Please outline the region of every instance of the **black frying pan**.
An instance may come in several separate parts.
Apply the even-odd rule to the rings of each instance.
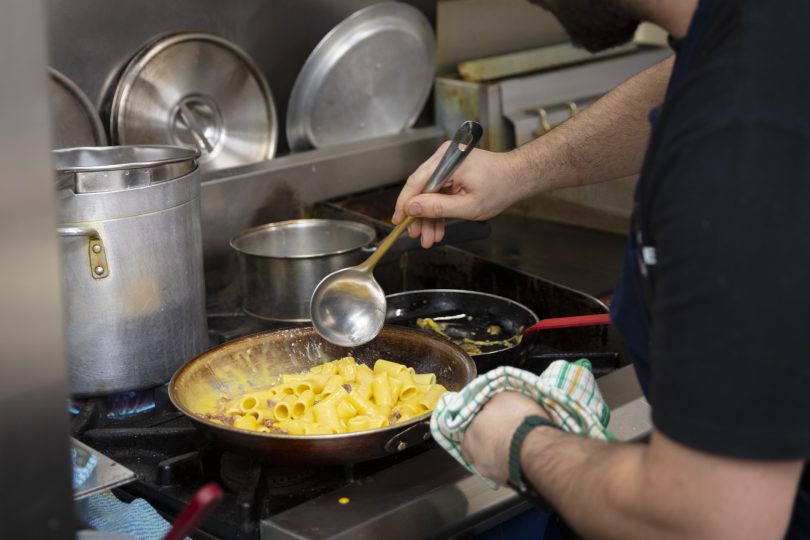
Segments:
[[[528,352],[535,348],[537,335],[540,330],[609,324],[609,316],[605,314],[539,320],[536,314],[529,308],[513,300],[492,294],[463,290],[435,289],[431,290],[408,291],[387,296],[387,307],[386,324],[400,325],[417,328],[419,319],[430,318],[441,324],[443,332],[457,343],[465,338],[478,342],[494,342],[490,345],[478,346],[480,352],[467,351],[476,363],[477,371],[481,373],[502,365],[518,365]],[[522,339],[502,342],[520,335]],[[423,330],[436,333],[432,329],[422,326]],[[577,354],[577,359],[586,354]]]

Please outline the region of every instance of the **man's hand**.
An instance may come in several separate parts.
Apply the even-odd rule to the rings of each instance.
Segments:
[[[476,416],[465,434],[462,446],[462,453],[481,475],[503,485],[508,478],[508,454],[512,436],[517,428],[526,416],[533,415],[548,416],[540,405],[528,397],[516,392],[503,392],[492,398]]]
[[[398,225],[408,214],[417,218],[409,228],[411,238],[422,237],[421,243],[426,249],[444,238],[444,218],[460,218],[470,220],[484,220],[493,217],[524,196],[520,189],[521,183],[517,169],[515,156],[511,153],[494,153],[479,149],[474,149],[441,191],[435,194],[420,194],[447,148],[450,142],[446,142],[409,177],[398,198],[392,222]]]
[[[455,173],[448,185],[439,194],[420,194],[450,143],[445,143],[409,177],[398,198],[392,222],[398,225],[408,214],[417,218],[408,230],[411,237],[421,236],[422,247],[428,247],[444,238],[444,218],[460,218],[470,220],[484,220],[493,217],[518,201],[532,195],[558,189],[607,181],[639,173],[649,134],[648,110],[663,100],[674,60],[670,58],[627,81],[590,106],[550,132],[510,152],[495,153],[475,148]]]

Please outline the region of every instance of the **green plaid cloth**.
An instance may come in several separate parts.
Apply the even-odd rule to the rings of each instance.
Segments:
[[[431,417],[431,429],[434,439],[449,453],[472,473],[478,474],[472,465],[462,456],[461,445],[465,433],[475,416],[494,395],[504,391],[515,391],[531,397],[541,405],[551,419],[565,430],[583,436],[605,440],[614,440],[606,428],[610,417],[609,410],[602,397],[592,373],[590,361],[584,359],[573,363],[562,360],[555,361],[539,376],[529,372],[508,366],[499,367],[476,378],[459,392],[447,392],[442,396]],[[481,476],[488,485],[494,488],[496,484]]]

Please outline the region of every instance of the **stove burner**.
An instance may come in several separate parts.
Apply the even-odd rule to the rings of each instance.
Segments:
[[[146,412],[155,408],[154,389],[140,391],[130,391],[118,394],[110,395],[105,398],[107,409],[106,417],[111,420],[117,420],[131,417]]]
[[[278,496],[279,495],[293,495],[310,490],[320,481],[318,469],[311,468],[287,466],[283,467],[275,467],[265,466],[264,471],[264,478],[268,495]]]
[[[117,394],[108,395],[102,398],[91,398],[79,400],[71,400],[68,404],[68,410],[73,415],[77,415],[88,406],[94,400],[102,400],[106,411],[106,418],[110,420],[118,420],[132,417],[151,410],[156,406],[154,393],[154,389],[139,391],[129,391]]]
[[[288,465],[278,466],[271,465],[231,452],[225,452],[221,455],[219,474],[223,484],[232,492],[242,494],[252,492],[258,488],[260,493],[266,497],[300,496],[313,494],[331,488],[336,488],[341,480],[341,468],[324,468]]]
[[[258,484],[259,479],[261,475],[261,464],[247,457],[229,452],[223,452],[220,461],[220,477],[223,483],[228,490],[235,493],[240,493],[253,492]]]

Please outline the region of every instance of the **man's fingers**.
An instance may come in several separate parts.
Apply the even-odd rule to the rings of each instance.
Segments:
[[[404,207],[406,202],[415,195],[421,193],[430,176],[438,164],[441,157],[445,152],[449,144],[448,140],[438,148],[431,157],[420,165],[408,178],[396,201],[395,210],[392,220],[393,224],[398,224],[405,218],[406,212]]]
[[[408,228],[408,233],[409,237],[414,238],[419,237],[422,231],[422,226],[423,224],[421,219],[415,219]]]
[[[422,237],[421,244],[423,248],[428,248],[440,242],[444,235],[444,220],[424,219],[426,220],[422,220]]]
[[[437,244],[443,241],[445,234],[445,220],[436,220],[434,224],[435,230],[434,236],[434,240]]]
[[[405,210],[407,214],[421,218],[431,218],[435,219],[452,218],[475,219],[476,214],[471,197],[463,193],[451,194],[435,193],[433,194],[424,194],[416,195],[408,201]]]

